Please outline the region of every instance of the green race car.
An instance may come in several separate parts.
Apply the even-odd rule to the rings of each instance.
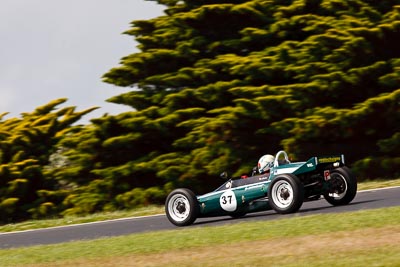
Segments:
[[[217,189],[209,193],[196,196],[191,190],[184,188],[176,189],[169,194],[166,200],[165,207],[166,215],[170,222],[178,226],[184,226],[192,224],[198,217],[208,217],[228,215],[235,218],[244,216],[248,213],[263,211],[272,209],[281,214],[293,213],[299,210],[304,201],[318,200],[323,196],[331,205],[346,205],[354,199],[357,191],[357,180],[349,168],[345,166],[344,155],[337,155],[312,157],[307,162],[290,162],[285,151],[279,151],[276,155],[273,165],[268,174],[255,175],[244,179],[229,179]]]

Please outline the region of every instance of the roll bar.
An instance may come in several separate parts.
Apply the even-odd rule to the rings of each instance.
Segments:
[[[279,159],[282,155],[283,156],[286,163],[290,163],[290,161],[286,152],[282,150],[278,152],[277,153],[275,157],[274,163],[274,167],[278,167],[279,165]]]

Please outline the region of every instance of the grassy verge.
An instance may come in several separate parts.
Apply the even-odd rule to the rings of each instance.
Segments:
[[[400,178],[396,179],[390,180],[379,180],[365,181],[361,183],[358,184],[358,190],[364,190],[382,188],[396,186],[400,186]]]
[[[9,224],[0,226],[0,233],[3,232],[19,231],[26,230],[43,228],[61,226],[99,221],[114,219],[151,215],[159,214],[164,212],[164,206],[146,206],[148,207],[139,208],[131,210],[125,211],[121,211],[98,213],[94,214],[80,217],[76,216],[70,216],[63,218],[50,219],[42,220],[32,220],[24,222],[13,224]]]
[[[58,219],[37,220],[33,220],[15,224],[0,225],[0,232],[6,232],[26,230],[67,225],[91,222],[114,219],[122,218],[139,216],[152,215],[164,213],[164,206],[150,206],[148,207],[140,208],[128,211],[120,211],[99,213],[91,215],[80,217],[69,217]],[[394,186],[400,186],[400,179],[393,180],[380,180],[368,181],[359,183],[358,188],[360,190],[365,190],[370,189],[387,187]]]
[[[143,266],[289,266],[394,266],[400,262],[400,206],[384,209],[360,211],[351,213],[302,216],[270,221],[247,222],[215,227],[191,227],[169,231],[164,231],[101,239],[90,241],[82,241],[53,245],[39,246],[15,249],[0,250],[0,258],[1,266]]]

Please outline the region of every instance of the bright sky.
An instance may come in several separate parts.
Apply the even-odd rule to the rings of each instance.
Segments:
[[[0,21],[0,113],[9,112],[5,119],[19,116],[23,112],[31,112],[37,107],[59,98],[69,98],[63,106],[76,106],[78,111],[95,106],[102,107],[86,116],[81,122],[86,122],[93,117],[99,117],[106,113],[116,114],[130,109],[124,106],[105,102],[110,97],[130,90],[101,82],[101,76],[114,67],[118,66],[121,58],[137,51],[136,44],[132,37],[121,33],[131,28],[130,22],[134,20],[148,19],[160,16],[164,7],[159,5],[152,1],[136,0],[1,0]]]

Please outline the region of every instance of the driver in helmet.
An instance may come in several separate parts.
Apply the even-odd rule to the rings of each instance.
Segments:
[[[258,162],[257,169],[259,173],[259,174],[263,174],[268,173],[270,172],[270,168],[274,166],[274,162],[275,158],[273,155],[267,154],[261,157]]]
[[[253,172],[252,172],[251,176],[257,175],[257,171],[260,175],[264,174],[267,174],[269,177],[270,169],[270,168],[274,166],[274,162],[275,158],[273,155],[267,154],[265,155],[263,155],[259,160],[257,166],[253,168]],[[248,178],[248,176],[246,175],[242,175],[241,178]]]

